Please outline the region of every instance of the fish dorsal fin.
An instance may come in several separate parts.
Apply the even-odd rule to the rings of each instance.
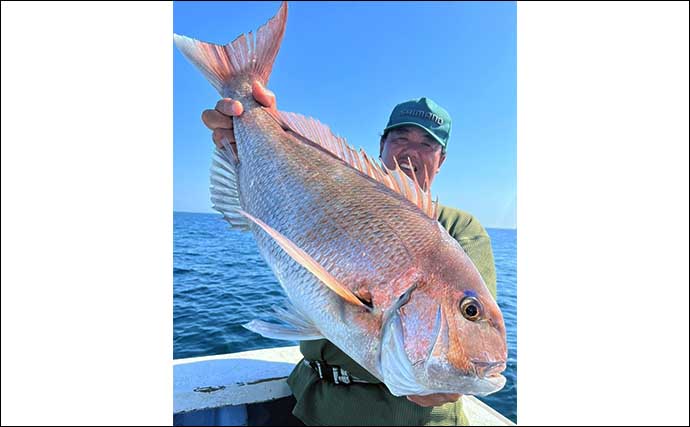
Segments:
[[[292,131],[327,151],[353,168],[398,193],[417,206],[430,218],[436,219],[438,202],[432,201],[430,191],[424,191],[416,179],[412,180],[404,173],[397,163],[394,169],[388,169],[385,164],[373,161],[362,149],[358,152],[349,145],[344,138],[334,134],[328,126],[313,118],[294,113],[281,111],[276,118],[280,121],[284,129]],[[425,169],[425,173],[428,182],[428,174]]]

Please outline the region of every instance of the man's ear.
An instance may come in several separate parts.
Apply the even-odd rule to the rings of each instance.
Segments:
[[[379,157],[382,157],[383,149],[385,141],[385,138],[382,136],[380,139],[380,150]]]
[[[440,157],[439,164],[438,168],[440,169],[441,165],[442,165],[446,158],[446,156],[444,152]]]

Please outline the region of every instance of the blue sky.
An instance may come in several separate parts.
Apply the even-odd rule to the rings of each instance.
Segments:
[[[378,157],[379,137],[393,107],[399,102],[423,96],[430,97],[449,111],[453,120],[447,158],[431,189],[441,203],[470,212],[486,227],[516,228],[516,4],[510,2],[290,2],[287,29],[268,85],[276,94],[279,109],[312,116],[327,124],[356,148],[362,148],[374,157]],[[200,120],[201,111],[214,107],[220,96],[194,67],[174,48],[171,36],[171,47],[174,53],[174,211],[212,212],[209,196],[209,171],[213,146],[210,132]],[[255,30],[276,13],[281,2],[174,2],[174,33],[224,45],[240,34]]]

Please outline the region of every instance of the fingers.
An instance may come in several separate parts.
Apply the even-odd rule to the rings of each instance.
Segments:
[[[212,136],[214,143],[218,149],[223,149],[224,147],[222,142],[224,138],[229,142],[232,148],[236,151],[235,146],[236,142],[235,140],[233,131],[230,129],[214,129]]]
[[[439,406],[450,402],[454,402],[458,400],[461,396],[460,394],[446,394],[443,393],[439,394],[434,394],[423,396],[406,396],[407,399],[420,406],[425,407]]]
[[[275,94],[271,91],[267,89],[258,81],[254,81],[252,85],[252,94],[256,101],[265,107],[272,109],[276,109],[276,99]]]
[[[227,140],[230,144],[232,149],[236,152],[236,143],[233,130],[233,117],[243,114],[243,107],[240,102],[229,98],[224,98],[217,102],[215,109],[211,110],[206,110],[202,112],[202,120],[205,125],[213,131],[212,138],[217,148],[224,149],[223,140]]]
[[[227,116],[240,116],[243,112],[243,105],[238,101],[234,100],[230,98],[224,98],[219,101],[216,105],[215,109],[221,113]]]
[[[220,129],[233,129],[233,125],[232,118],[219,112],[215,110],[205,110],[202,114],[202,120],[205,125],[211,130]]]
[[[231,148],[236,151],[236,142],[233,130],[233,117],[239,116],[243,113],[244,109],[243,105],[238,101],[230,98],[223,98],[217,102],[215,109],[202,111],[202,120],[205,125],[213,131],[212,138],[216,147],[220,149],[224,148],[222,140],[226,139],[231,144]],[[263,87],[264,86],[256,80],[252,86],[253,94],[257,102],[268,108],[275,108],[276,104],[275,95],[269,90]]]
[[[422,396],[406,396],[407,399],[412,402],[420,406],[424,407],[433,406],[433,405],[428,404],[428,399]]]

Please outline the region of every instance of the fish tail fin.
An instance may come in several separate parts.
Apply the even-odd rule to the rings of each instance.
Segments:
[[[232,88],[230,82],[241,76],[249,76],[252,80],[257,79],[265,86],[267,85],[275,59],[280,48],[286,25],[287,17],[287,2],[284,1],[276,15],[258,29],[255,36],[251,31],[248,35],[243,34],[224,46],[201,41],[184,36],[174,34],[174,41],[177,47],[189,61],[197,67],[222,96],[229,96],[228,90]]]

